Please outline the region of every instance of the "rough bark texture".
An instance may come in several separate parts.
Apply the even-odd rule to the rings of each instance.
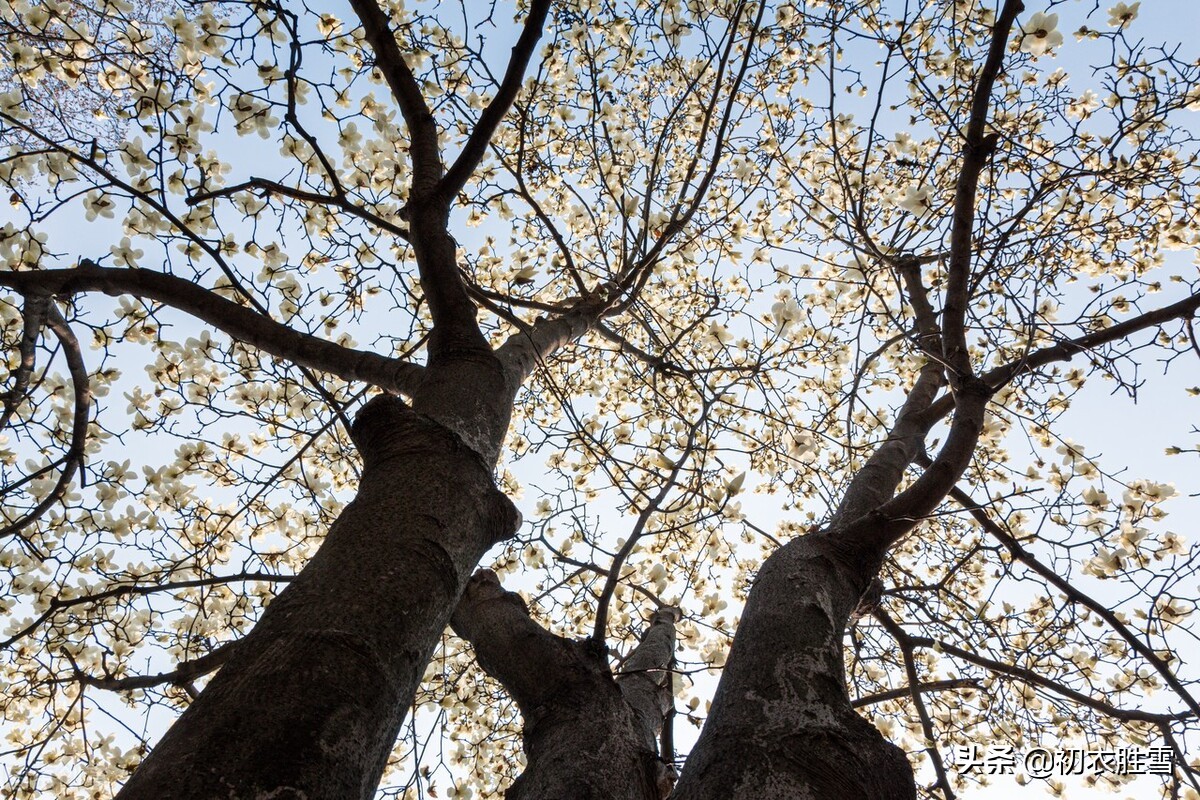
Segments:
[[[845,685],[842,643],[846,622],[875,573],[871,566],[850,567],[837,555],[834,531],[797,538],[777,551],[764,564],[754,584],[703,732],[687,761],[671,800],[788,798],[794,800],[909,800],[916,797],[913,775],[904,753],[852,710]]]
[[[531,619],[520,597],[502,588],[493,572],[482,570],[475,575],[451,621],[456,632],[472,643],[481,666],[505,686],[524,716],[523,741],[527,759],[526,769],[505,794],[508,800],[661,800],[665,767],[659,762],[655,734],[663,722],[660,714],[656,724],[632,705],[610,670],[604,646],[591,640],[571,640],[551,634]],[[646,661],[637,674],[651,681],[663,665]],[[668,618],[672,631],[655,637],[670,640],[665,657],[673,650],[673,617]],[[650,688],[637,684],[643,696]]]
[[[409,409],[397,398],[383,396],[366,405],[356,421],[353,434],[365,461],[360,492],[333,525],[323,546],[305,569],[265,611],[262,618],[198,698],[163,738],[118,796],[122,800],[178,798],[248,800],[295,798],[341,800],[372,797],[418,682],[472,569],[489,545],[513,534],[520,518],[510,501],[495,488],[489,466],[453,432]]]

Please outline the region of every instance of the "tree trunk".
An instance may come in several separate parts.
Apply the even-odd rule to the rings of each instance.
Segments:
[[[836,531],[802,536],[779,549],[766,561],[753,585],[704,729],[686,764],[671,800],[731,800],[773,797],[795,800],[911,800],[915,797],[914,779],[906,756],[852,709],[844,682],[843,636],[848,619],[878,569],[878,562],[860,563],[839,552]]]
[[[362,482],[355,500],[346,507],[315,557],[262,614],[262,618],[196,700],[170,729],[118,796],[122,800],[204,799],[255,800],[293,798],[343,800],[373,797],[402,722],[436,644],[473,568],[491,544],[515,534],[520,515],[493,483],[490,465],[455,434],[393,397],[382,396],[363,407],[352,430],[364,462]]]
[[[526,768],[505,794],[507,800],[660,800],[669,792],[672,778],[667,767],[659,761],[656,737],[664,718],[659,694],[670,691],[670,675],[665,671],[674,648],[674,611],[658,613],[638,649],[627,659],[628,673],[614,679],[604,645],[594,640],[573,640],[551,634],[531,619],[520,597],[503,589],[493,572],[481,570],[473,577],[452,620],[455,631],[473,645],[480,666],[503,684],[522,712]]]

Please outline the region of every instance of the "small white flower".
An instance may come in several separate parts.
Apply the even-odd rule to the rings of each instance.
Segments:
[[[1041,55],[1062,44],[1064,36],[1056,30],[1058,19],[1058,14],[1033,13],[1022,29],[1023,33],[1020,43],[1020,51],[1036,55]]]
[[[919,216],[930,210],[931,206],[930,190],[925,186],[909,185],[901,196],[896,199],[896,204],[903,209],[915,215]]]
[[[110,247],[110,251],[115,258],[115,263],[120,266],[131,267],[137,267],[137,260],[143,257],[145,251],[132,248],[130,237],[123,237],[120,241],[119,245]]]
[[[811,460],[816,454],[816,441],[814,436],[810,432],[803,430],[799,430],[790,437],[788,444],[788,454],[794,458],[804,461]]]
[[[724,345],[733,339],[732,335],[724,325],[714,321],[708,327],[705,333],[705,339],[719,345]]]
[[[1131,4],[1122,3],[1117,4],[1108,10],[1109,17],[1108,24],[1113,27],[1122,27],[1137,18],[1140,2],[1135,2]]]
[[[775,333],[785,332],[800,318],[801,314],[800,306],[794,296],[789,296],[774,303],[771,308],[771,316],[775,323]]]
[[[1102,105],[1097,94],[1089,88],[1078,98],[1074,100],[1069,104],[1067,112],[1068,116],[1079,119],[1086,119],[1096,110]]]

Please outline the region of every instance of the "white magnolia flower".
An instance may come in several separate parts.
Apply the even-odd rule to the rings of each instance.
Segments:
[[[930,190],[925,186],[909,185],[904,191],[903,195],[899,196],[896,200],[897,205],[915,215],[919,216],[931,209]]]
[[[1058,15],[1038,12],[1032,15],[1028,21],[1023,27],[1023,33],[1020,44],[1021,51],[1037,56],[1041,55],[1062,44],[1064,36],[1056,29],[1058,21]]]
[[[794,296],[789,296],[774,303],[771,308],[771,316],[775,323],[775,333],[785,332],[800,318],[801,314],[800,306]]]
[[[133,248],[129,237],[122,237],[118,246],[110,246],[110,252],[114,255],[116,264],[120,266],[131,267],[136,267],[138,259],[144,257],[144,250]]]
[[[809,431],[801,430],[794,433],[788,443],[788,454],[794,458],[804,461],[810,460],[816,453],[816,441],[814,436]]]
[[[724,345],[733,339],[732,335],[726,327],[718,322],[714,321],[708,327],[705,333],[705,339],[720,345]]]
[[[1135,2],[1131,4],[1122,3],[1117,4],[1108,10],[1109,17],[1108,24],[1114,27],[1122,27],[1137,18],[1140,2]]]

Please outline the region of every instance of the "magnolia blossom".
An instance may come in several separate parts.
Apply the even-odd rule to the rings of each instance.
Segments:
[[[1020,45],[1021,51],[1037,56],[1041,55],[1062,44],[1064,35],[1057,31],[1058,15],[1038,12],[1032,15],[1024,27]]]
[[[930,210],[931,206],[930,190],[925,186],[909,185],[902,194],[895,199],[896,204],[903,209],[915,215],[919,216]]]
[[[791,457],[803,460],[809,460],[816,454],[816,442],[815,437],[808,431],[802,430],[793,434],[788,444],[788,452]]]
[[[1108,10],[1109,17],[1108,24],[1114,27],[1121,27],[1137,18],[1140,2],[1135,2],[1131,4],[1121,3],[1117,4]]]
[[[137,267],[137,260],[144,256],[144,250],[133,248],[129,237],[122,237],[118,246],[110,246],[110,252],[115,256],[115,262],[118,266],[133,267]]]
[[[705,333],[705,340],[713,342],[720,345],[726,344],[732,340],[732,335],[729,331],[726,326],[718,322],[714,321],[708,327]]]
[[[800,306],[794,296],[788,296],[774,303],[771,308],[771,316],[775,323],[775,333],[785,332],[800,318],[801,314]]]

